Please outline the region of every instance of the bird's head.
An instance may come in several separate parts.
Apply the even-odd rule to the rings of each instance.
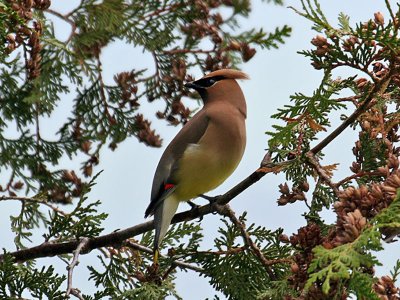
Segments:
[[[241,90],[235,79],[248,79],[248,75],[238,70],[230,69],[221,69],[208,74],[202,78],[185,84],[185,87],[195,89],[202,97],[204,104],[215,99],[219,99],[223,96],[229,98],[230,95],[235,95],[243,97],[242,91]]]

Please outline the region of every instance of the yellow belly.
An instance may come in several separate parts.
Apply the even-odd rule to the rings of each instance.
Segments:
[[[193,145],[183,156],[179,164],[179,170],[176,175],[177,187],[174,193],[180,201],[186,201],[208,192],[214,189],[224,182],[232,173],[236,169],[241,157],[234,157],[238,155],[225,155],[223,158],[214,151],[202,151],[203,149],[198,145]]]

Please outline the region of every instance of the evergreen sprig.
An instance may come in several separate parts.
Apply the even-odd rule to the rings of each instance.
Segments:
[[[345,244],[332,249],[327,249],[322,246],[318,246],[313,249],[314,254],[314,258],[310,265],[308,270],[310,276],[304,289],[308,289],[314,284],[321,283],[323,292],[328,295],[332,282],[339,285],[346,286],[343,282],[348,281],[351,288],[351,292],[358,296],[369,297],[366,299],[379,299],[376,294],[372,292],[372,284],[374,280],[371,274],[366,274],[364,270],[380,264],[376,257],[371,251],[379,251],[383,250],[381,235],[380,229],[389,227],[400,228],[400,191],[396,198],[389,207],[384,210],[374,218],[357,239],[350,243]]]
[[[237,227],[226,220],[222,219],[225,227],[219,228],[220,236],[214,240],[216,252],[212,250],[195,254],[192,260],[200,262],[202,267],[206,272],[203,276],[208,277],[212,286],[230,299],[257,299],[259,294],[269,289],[271,280],[265,271],[265,267],[251,250],[241,242],[242,238],[240,230]],[[289,255],[291,249],[282,243],[279,239],[282,233],[282,228],[275,231],[269,230],[263,227],[252,224],[246,229],[249,235],[265,256],[272,261]],[[287,274],[288,268],[283,264],[277,262],[274,269],[278,278]],[[246,215],[245,213],[238,219],[242,222],[246,222]]]
[[[30,293],[30,297],[37,299],[43,299],[43,298],[59,300],[64,299],[64,293],[61,288],[67,276],[63,275],[59,275],[55,273],[53,266],[39,268],[35,267],[32,268],[23,264],[16,264],[13,258],[5,253],[4,259],[0,261],[0,297],[3,299],[7,299],[26,298],[26,293]]]

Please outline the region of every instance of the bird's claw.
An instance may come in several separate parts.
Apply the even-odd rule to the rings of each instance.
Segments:
[[[200,206],[201,205],[198,205],[192,202],[193,201],[189,201],[187,202],[191,207],[191,212],[192,210],[194,211],[198,211],[198,210]],[[202,215],[198,218],[200,219],[196,222],[201,222],[203,220],[203,216]]]
[[[219,196],[209,196],[202,194],[200,194],[199,197],[200,197],[207,200],[212,204],[213,203],[217,200]]]
[[[199,208],[201,206],[194,203],[191,201],[187,201],[187,203],[191,206],[191,210],[195,210]]]

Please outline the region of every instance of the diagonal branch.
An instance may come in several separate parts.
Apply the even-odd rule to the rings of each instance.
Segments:
[[[45,12],[52,14],[57,17],[68,23],[71,27],[71,31],[69,36],[65,42],[66,45],[70,42],[76,33],[77,31],[77,24],[71,19],[70,18],[70,14],[64,15],[57,11],[48,8]]]
[[[264,162],[261,167],[230,190],[221,196],[215,197],[215,201],[206,205],[176,214],[172,220],[172,224],[188,221],[216,212],[216,204],[225,205],[249,187],[258,181],[264,176],[269,173],[281,170],[288,165],[288,162],[274,163]],[[153,220],[122,230],[101,236],[90,238],[83,251],[81,251],[81,255],[88,253],[94,249],[110,246],[118,247],[127,239],[154,229],[154,225]],[[7,253],[7,255],[12,255],[17,262],[23,262],[39,258],[71,253],[76,249],[80,242],[79,240],[73,240],[68,242],[58,243],[46,242],[40,245],[34,247]],[[1,261],[4,255],[2,253],[0,260]]]
[[[308,163],[313,167],[321,179],[332,189],[336,196],[339,196],[339,190],[337,186],[331,181],[330,177],[325,171],[315,156],[310,150],[306,155],[308,159]]]
[[[329,144],[357,119],[362,113],[366,111],[369,105],[374,98],[375,97],[383,94],[390,82],[392,77],[398,69],[393,67],[380,81],[373,85],[373,86],[365,97],[365,99],[363,103],[345,120],[332,132],[313,148],[309,151],[314,155],[318,153]]]

